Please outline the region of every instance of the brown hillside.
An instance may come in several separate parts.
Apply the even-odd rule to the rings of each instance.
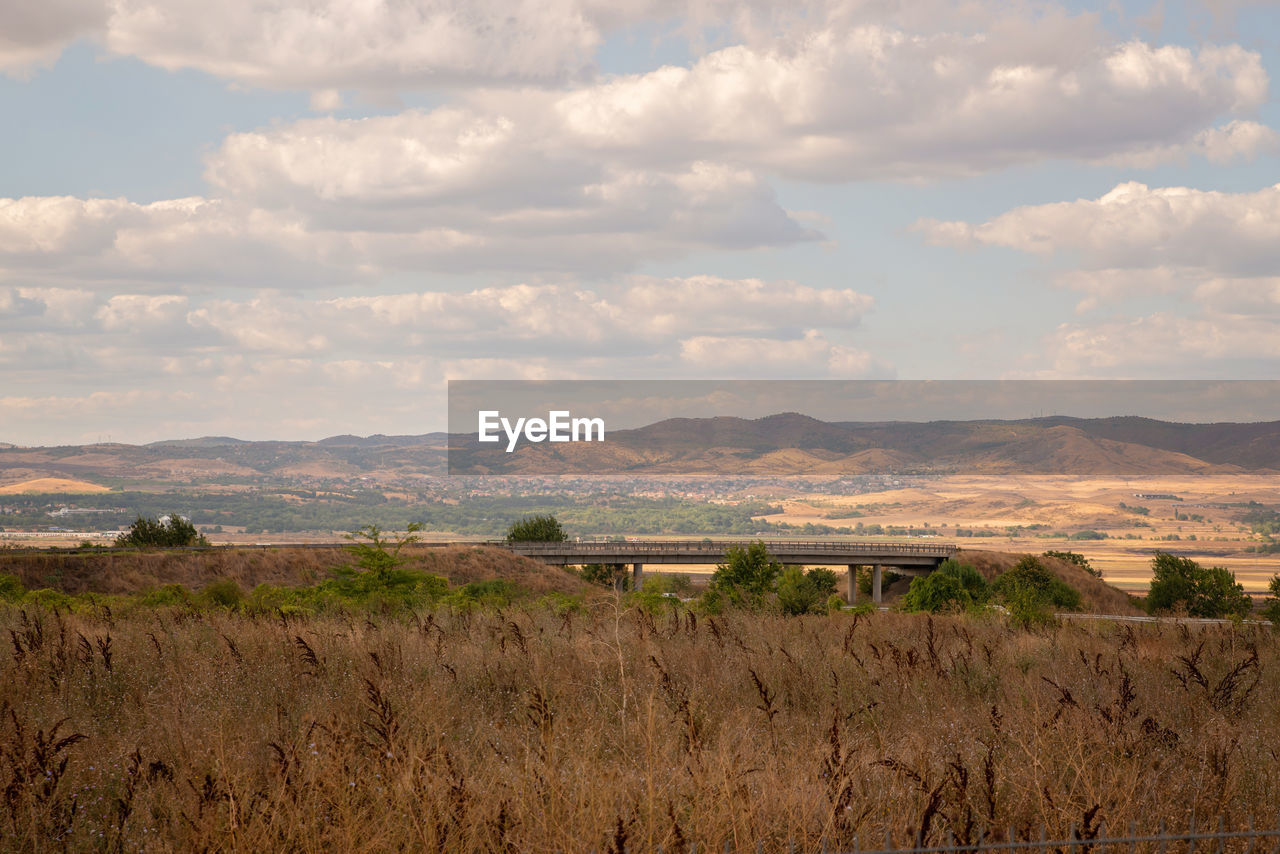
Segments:
[[[131,594],[175,583],[195,590],[218,579],[233,579],[246,591],[264,582],[278,586],[303,586],[324,580],[334,568],[352,563],[352,556],[341,549],[311,549],[283,547],[264,549],[221,548],[204,551],[133,551],[0,553],[0,572],[15,575],[28,589],[51,587],[70,593]],[[493,547],[459,545],[442,548],[408,548],[409,566],[448,578],[453,585],[498,578],[509,580],[536,593],[583,591],[583,582],[567,572]]]

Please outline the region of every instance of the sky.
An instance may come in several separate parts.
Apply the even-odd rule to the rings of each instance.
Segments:
[[[894,0],[611,0],[48,0],[0,5],[0,443],[39,445],[226,435],[255,440],[444,430],[449,379],[1276,379],[1280,374],[1280,117],[1269,77],[1280,65],[1280,3],[1242,0],[1085,3]]]

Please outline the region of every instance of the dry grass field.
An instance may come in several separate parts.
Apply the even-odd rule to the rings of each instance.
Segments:
[[[1065,835],[1072,824],[1085,836],[1107,827],[1203,824],[1220,816],[1229,828],[1272,814],[1280,798],[1280,646],[1271,630],[1255,627],[1069,625],[1018,632],[999,619],[888,614],[790,618],[746,613],[710,618],[675,611],[654,615],[603,596],[572,612],[531,604],[507,609],[285,619],[173,608],[114,615],[104,608],[72,614],[0,605],[0,630],[12,640],[0,667],[0,783],[4,784],[3,847],[9,850],[599,851],[704,850],[815,850],[883,839],[974,839],[979,829]]]
[[[1256,543],[1246,527],[1232,521],[1241,510],[1204,505],[1237,505],[1252,501],[1274,507],[1280,505],[1280,480],[1273,475],[1232,475],[1159,477],[977,476],[957,476],[928,481],[925,486],[852,496],[798,496],[785,501],[785,513],[767,518],[797,524],[912,526],[937,528],[942,538],[967,548],[1036,553],[1051,549],[1084,553],[1110,583],[1130,592],[1144,592],[1150,580],[1150,555],[1159,550],[1191,557],[1204,564],[1229,567],[1249,592],[1259,593],[1280,569],[1280,554],[1259,555],[1244,551]],[[1056,531],[1068,535],[1088,529],[1107,533],[1106,540],[1071,540],[1064,536],[1042,536]],[[955,538],[955,529],[998,531],[995,537]],[[1143,498],[1139,495],[1177,495],[1182,501]],[[1148,509],[1146,516],[1120,507],[1121,503]],[[1021,526],[1022,532],[1010,535],[1006,528]],[[1034,525],[1045,526],[1040,531],[1025,530]],[[1199,520],[1174,516],[1201,516]]]

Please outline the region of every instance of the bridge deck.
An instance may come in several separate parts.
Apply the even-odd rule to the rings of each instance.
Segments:
[[[522,555],[553,564],[613,563],[674,564],[713,564],[722,562],[728,548],[749,546],[745,541],[669,541],[651,540],[624,542],[591,541],[585,542],[503,542],[491,543]],[[904,542],[801,541],[764,541],[769,553],[779,562],[793,564],[860,565],[879,564],[898,567],[932,567],[957,553],[957,547],[949,544],[928,544]]]

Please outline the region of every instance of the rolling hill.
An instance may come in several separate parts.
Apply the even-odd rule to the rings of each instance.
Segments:
[[[465,436],[337,436],[313,442],[250,441],[218,436],[141,445],[113,444],[29,448],[0,445],[0,487],[46,478],[63,478],[83,482],[151,481],[160,484],[260,484],[265,481],[314,482],[444,475],[449,454],[456,473],[679,475],[855,475],[896,473],[1049,474],[1118,474],[1145,475],[1235,473],[1246,471],[1280,471],[1280,422],[1187,424],[1132,417],[1093,419],[1057,417],[1011,421],[824,422],[795,412],[755,419],[730,417],[668,419],[640,428],[610,432],[605,443],[523,444],[512,454]]]

